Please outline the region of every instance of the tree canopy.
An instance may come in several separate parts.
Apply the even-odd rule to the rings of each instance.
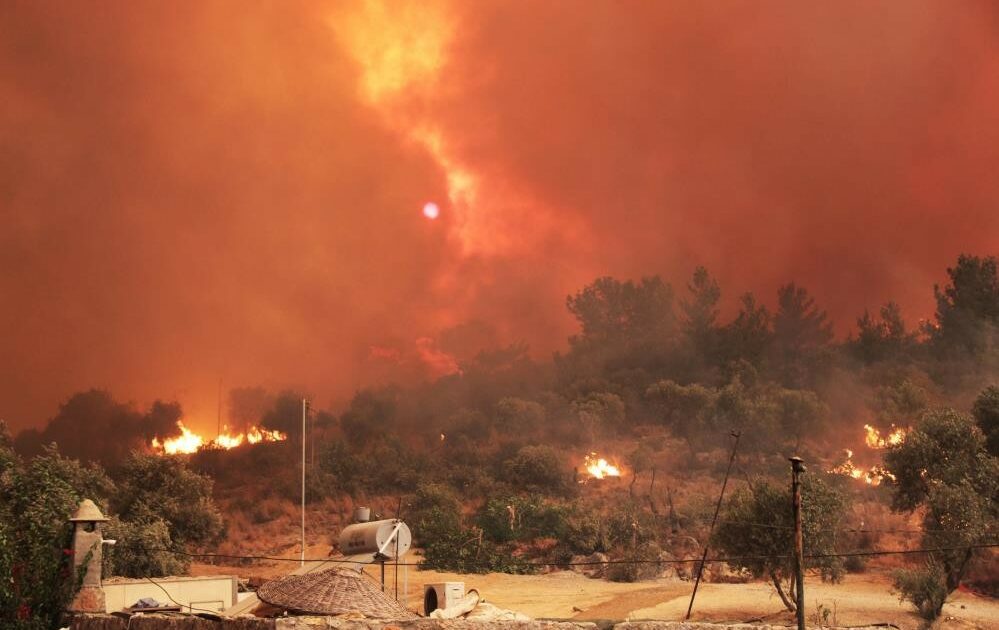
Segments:
[[[768,579],[788,610],[795,611],[795,596],[793,575],[794,523],[790,490],[763,482],[736,491],[728,502],[723,518],[715,534],[714,541],[726,556],[737,558],[729,562],[748,571],[754,576]],[[846,506],[844,494],[815,474],[806,474],[802,479],[802,524],[805,556],[835,552],[836,532]],[[841,558],[806,558],[805,568],[818,569],[824,579],[838,580],[844,572]]]
[[[997,518],[999,514],[999,460],[986,451],[986,439],[971,417],[948,408],[926,413],[900,444],[891,447],[884,453],[884,463],[892,492],[893,508],[900,511],[911,511],[922,507],[924,525],[923,544],[925,548],[942,550],[931,554],[926,569],[899,573],[896,584],[929,619],[940,615],[945,596],[957,588],[975,551],[973,545],[995,539]]]

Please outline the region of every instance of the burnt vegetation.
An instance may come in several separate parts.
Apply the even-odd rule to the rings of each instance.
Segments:
[[[794,282],[778,288],[773,309],[752,293],[740,296],[735,314],[721,317],[722,290],[706,269],[699,268],[679,291],[657,276],[634,281],[601,277],[565,299],[579,330],[550,362],[533,359],[523,345],[484,349],[450,375],[417,385],[394,385],[362,390],[339,412],[311,410],[307,447],[308,500],[312,508],[335,513],[328,526],[342,525],[354,504],[374,505],[389,517],[399,510],[412,527],[426,566],[447,570],[530,572],[588,557],[664,561],[592,569],[612,579],[631,580],[658,575],[689,575],[694,565],[667,562],[696,557],[707,536],[714,498],[725,470],[731,431],[741,432],[738,465],[713,546],[734,556],[781,555],[790,549],[786,492],[787,456],[797,453],[810,463],[806,502],[806,546],[817,552],[875,549],[879,542],[904,544],[912,538],[856,532],[877,518],[897,526],[922,519],[929,547],[956,547],[996,541],[996,444],[999,427],[999,290],[995,257],[961,256],[948,272],[948,284],[933,289],[937,305],[935,319],[912,326],[894,302],[858,316],[855,333],[839,342],[819,299]],[[152,437],[171,436],[182,413],[177,403],[157,402],[144,413],[93,390],[71,397],[44,430],[23,432],[13,443],[23,457],[56,457],[42,445],[55,441],[64,455],[106,466],[119,494],[106,493],[107,505],[123,514],[115,528],[160,543],[243,552],[282,552],[249,533],[254,526],[291,517],[298,490],[302,392],[233,389],[228,404],[230,423],[285,431],[290,439],[229,449],[203,448],[170,472],[144,454]],[[978,587],[995,591],[994,556],[971,551],[937,554],[897,575],[899,590],[929,616],[939,613],[943,597],[969,576]],[[891,473],[879,488],[826,472],[842,459],[842,448],[861,448],[864,423],[878,428],[913,427],[907,440],[868,457]],[[756,560],[708,567],[713,579],[766,578],[791,608],[787,559]],[[613,458],[623,469],[623,479],[593,480],[581,464],[590,451]],[[865,559],[815,561],[810,568],[835,581],[847,570],[865,570]],[[123,545],[135,573],[177,568]],[[227,540],[210,500],[211,479],[230,528]],[[78,439],[84,422],[115,439]],[[176,507],[191,491],[198,509],[186,513]],[[27,465],[11,452],[8,467]],[[170,481],[172,475],[195,475],[185,483]]]

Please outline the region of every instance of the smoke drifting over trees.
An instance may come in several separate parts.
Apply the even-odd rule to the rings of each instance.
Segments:
[[[760,360],[762,322],[778,311],[773,289],[794,278],[845,332],[855,316],[887,299],[899,305],[913,328],[934,309],[930,287],[960,251],[995,252],[999,116],[996,5],[986,2],[804,3],[789,1],[760,6],[724,7],[701,3],[590,4],[427,1],[398,12],[381,3],[239,6],[223,3],[105,7],[98,16],[87,4],[4,3],[0,16],[0,299],[0,415],[17,429],[40,425],[56,412],[56,402],[96,385],[145,408],[158,397],[179,401],[202,429],[215,423],[216,383],[262,385],[272,392],[298,384],[326,398],[348,396],[361,385],[432,379],[457,368],[447,331],[471,321],[483,322],[495,349],[524,340],[536,359],[564,346],[574,324],[553,296],[569,294],[596,277],[635,278],[656,273],[676,287],[695,265],[708,267],[719,284],[755,294],[722,337],[741,340],[744,353]],[[730,292],[701,315],[727,317],[740,307]],[[797,383],[803,365],[823,357],[803,353],[784,379]],[[429,221],[420,211],[428,200],[440,205],[440,217]]]
[[[661,425],[686,442],[693,456],[733,429],[743,430],[745,449],[785,454],[845,429],[855,432],[864,421],[884,429],[909,425],[934,403],[949,402],[970,410],[975,394],[974,413],[986,438],[994,433],[994,388],[999,362],[993,349],[999,341],[999,288],[995,258],[962,255],[948,271],[949,283],[935,288],[939,307],[934,321],[911,333],[898,306],[888,302],[877,320],[866,312],[858,319],[859,333],[843,342],[834,342],[827,314],[805,288],[792,283],[777,288],[777,310],[772,314],[747,293],[739,312],[726,320],[714,308],[724,291],[706,268],[698,267],[681,293],[657,275],[634,282],[601,277],[566,298],[566,307],[578,322],[579,332],[568,339],[569,350],[550,362],[532,360],[521,345],[479,353],[458,363],[456,372],[416,386],[395,384],[358,390],[338,417],[310,403],[307,429],[340,454],[350,452],[362,459],[384,459],[388,448],[398,461],[402,449],[446,449],[456,461],[474,461],[479,451],[545,442],[589,449],[607,439],[631,435],[642,425]],[[145,413],[103,391],[92,390],[71,396],[42,431],[28,430],[18,435],[18,448],[27,455],[55,440],[67,455],[114,466],[134,450],[148,450],[151,440],[176,435],[184,415],[179,403],[156,401]],[[288,390],[276,394],[256,385],[230,390],[225,424],[237,432],[256,427],[300,436],[304,393]],[[78,440],[81,429],[96,439]],[[355,487],[340,478],[337,487]]]
[[[42,446],[54,442],[58,444],[62,454],[68,457],[114,465],[124,461],[133,450],[146,450],[154,438],[162,439],[178,432],[177,423],[184,415],[179,403],[157,401],[144,413],[135,409],[133,405],[116,401],[109,392],[93,389],[74,395],[61,405],[58,412],[41,431],[27,430],[18,435],[16,446],[22,453],[34,455],[40,452]]]

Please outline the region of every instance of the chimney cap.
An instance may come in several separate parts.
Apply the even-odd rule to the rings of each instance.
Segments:
[[[104,516],[96,504],[91,499],[83,499],[80,504],[77,511],[72,518],[68,519],[72,522],[107,522],[109,519]]]

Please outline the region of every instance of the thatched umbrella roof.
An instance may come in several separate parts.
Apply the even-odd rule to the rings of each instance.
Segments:
[[[266,583],[258,589],[257,596],[261,601],[276,607],[303,614],[336,615],[357,612],[368,618],[395,620],[411,619],[417,617],[381,591],[379,587],[355,570],[335,567],[324,571],[299,575],[292,575]]]

